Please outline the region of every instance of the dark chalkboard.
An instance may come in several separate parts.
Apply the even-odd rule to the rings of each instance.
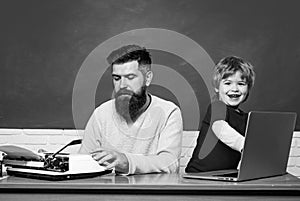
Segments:
[[[297,123],[296,130],[300,130],[300,95],[299,91],[300,81],[300,31],[299,22],[300,16],[298,0],[252,0],[246,1],[228,0],[224,1],[176,0],[134,0],[130,1],[114,0],[48,0],[44,1],[36,0],[0,0],[0,128],[83,128],[93,108],[85,108],[78,112],[80,121],[75,126],[72,108],[74,106],[73,97],[75,81],[82,67],[93,54],[99,45],[119,34],[136,29],[151,28],[170,30],[183,35],[192,40],[204,49],[214,63],[226,55],[237,55],[245,58],[254,65],[257,76],[256,82],[249,99],[243,106],[245,111],[254,110],[295,111],[299,116]],[[175,84],[174,79],[181,79],[190,89],[178,88],[176,94],[170,87],[154,84],[149,88],[152,93],[173,101],[182,108],[183,113],[185,129],[196,130],[198,125],[190,123],[202,118],[210,99],[210,90],[206,80],[211,78],[198,76],[190,61],[173,53],[151,48],[151,53],[157,69],[166,66],[174,71],[169,81]],[[93,98],[96,106],[111,98],[112,92],[110,77],[107,64],[103,63],[101,67],[104,71]],[[195,104],[190,104],[190,108],[183,108],[181,96],[188,102],[193,95],[196,99],[200,116],[195,119],[188,111],[194,111]],[[190,95],[185,96],[183,91],[188,91]],[[212,68],[213,64],[205,67]],[[102,55],[104,59],[108,55]]]

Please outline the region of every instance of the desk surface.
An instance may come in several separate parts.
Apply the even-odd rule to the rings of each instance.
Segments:
[[[258,197],[273,196],[285,197],[281,200],[299,200],[300,192],[300,179],[289,174],[263,179],[240,182],[231,182],[185,179],[179,174],[152,174],[125,176],[117,176],[113,174],[109,174],[93,178],[59,181],[48,181],[10,176],[0,181],[0,198],[12,199],[19,200],[16,198],[24,199],[27,195],[29,200],[34,200],[32,196],[51,194],[53,196],[57,196],[61,195],[58,200],[64,200],[61,198],[70,198],[74,199],[76,197],[70,195],[87,195],[98,197],[100,193],[102,199],[106,196],[119,195],[123,195],[123,199],[129,196],[129,199],[134,199],[129,195],[151,195],[151,199],[157,196],[161,199],[161,195],[177,195],[179,200],[180,195],[192,197],[197,195],[214,196],[234,196],[240,200],[246,196],[252,196],[251,200],[254,196]],[[78,200],[83,199],[90,200],[82,197],[77,196]],[[172,197],[163,197],[167,199]],[[187,197],[181,197],[182,200]],[[111,197],[106,198],[111,200]]]

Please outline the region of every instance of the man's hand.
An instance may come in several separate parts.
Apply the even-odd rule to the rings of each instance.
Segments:
[[[103,148],[98,148],[98,149],[92,152],[91,154],[94,159],[95,160],[101,165],[106,166],[107,169],[115,168],[115,171],[118,172],[124,173],[128,173],[129,169],[128,160],[125,154],[118,152],[114,150]]]

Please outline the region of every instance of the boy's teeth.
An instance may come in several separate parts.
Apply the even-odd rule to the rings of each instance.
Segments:
[[[236,94],[231,94],[233,95],[227,95],[232,98],[236,98],[240,96]]]

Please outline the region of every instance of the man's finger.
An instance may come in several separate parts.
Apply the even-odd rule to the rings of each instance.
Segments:
[[[103,148],[98,148],[93,151],[89,153],[92,154],[102,152],[107,150]]]
[[[93,153],[92,156],[94,160],[98,161],[109,154],[110,153],[108,153],[105,151],[101,152]]]
[[[113,162],[115,160],[111,154],[107,154],[107,155],[103,157],[99,160],[98,161],[99,164],[104,164],[104,162],[108,162],[113,159],[114,159]]]
[[[111,169],[115,167],[117,163],[115,162],[117,161],[113,161],[113,162],[107,165],[106,168],[107,169]]]

